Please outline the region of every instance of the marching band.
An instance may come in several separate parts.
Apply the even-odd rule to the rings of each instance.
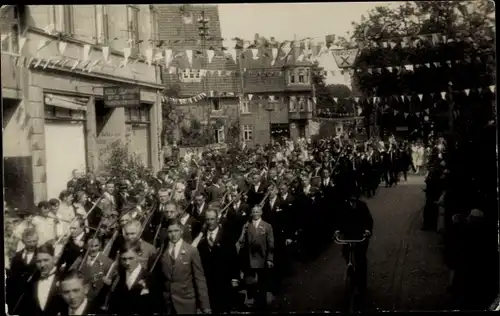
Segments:
[[[313,142],[287,143],[266,148],[238,148],[223,152],[215,150],[204,152],[201,157],[189,157],[182,161],[169,164],[167,169],[140,179],[98,179],[92,174],[84,177],[76,173],[58,199],[38,203],[36,212],[25,212],[18,248],[10,261],[6,286],[8,313],[22,315],[76,315],[116,313],[220,313],[247,308],[262,312],[280,288],[280,283],[289,271],[291,259],[312,257],[330,242],[344,215],[339,210],[348,198],[355,196],[374,197],[382,180],[387,187],[395,186],[411,167],[415,170],[410,146],[407,142],[397,143],[392,137],[388,142],[341,140],[332,138]]]

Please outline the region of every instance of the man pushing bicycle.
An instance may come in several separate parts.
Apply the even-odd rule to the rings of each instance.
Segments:
[[[369,243],[369,238],[372,234],[373,224],[373,219],[366,203],[360,200],[356,190],[352,190],[337,213],[337,217],[335,221],[335,242],[343,245],[342,250],[342,254],[348,266],[346,277],[353,279],[348,282],[353,282],[354,288],[356,288],[361,292],[366,291],[367,281],[367,259],[366,254]]]

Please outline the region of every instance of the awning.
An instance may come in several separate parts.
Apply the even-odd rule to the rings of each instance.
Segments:
[[[45,104],[48,105],[64,108],[72,110],[86,111],[87,110],[86,106],[89,98],[75,97],[71,97],[59,95],[49,94],[45,94],[44,99]]]

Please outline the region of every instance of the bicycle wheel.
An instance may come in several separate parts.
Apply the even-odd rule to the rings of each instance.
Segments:
[[[345,290],[347,309],[348,307],[349,312],[353,312],[354,307],[355,289],[355,275],[354,266],[350,265],[347,268],[346,272],[345,281]]]

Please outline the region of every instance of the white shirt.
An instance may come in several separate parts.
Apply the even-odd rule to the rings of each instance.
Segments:
[[[129,274],[127,272],[126,277],[126,284],[129,290],[130,290],[137,278],[141,270],[141,266],[139,263],[136,268]]]
[[[324,186],[328,186],[329,182],[329,178],[327,178],[323,180],[323,184]]]
[[[190,215],[187,213],[181,218],[180,219],[180,220],[183,226],[184,225],[185,225],[187,221],[188,220]]]
[[[204,202],[199,206],[198,205],[197,210],[198,214],[201,214],[202,211],[204,206]]]
[[[83,315],[85,309],[88,303],[88,301],[86,297],[83,302],[81,304],[76,310],[71,310],[73,309],[69,308],[69,315]]]
[[[270,208],[272,209],[276,201],[276,197],[272,198],[271,198],[269,202]]]
[[[238,201],[233,204],[235,210],[237,210],[239,207],[241,203],[241,201]]]
[[[259,225],[261,221],[260,217],[258,220],[253,220],[252,222],[255,228],[257,228]]]
[[[84,237],[84,232],[80,233],[77,237],[74,238],[74,242],[77,243],[82,242]]]
[[[254,185],[255,192],[257,192],[260,186],[260,183],[256,185]]]
[[[219,229],[218,225],[214,230],[210,231],[207,231],[207,238],[210,239],[211,237],[212,241],[214,241],[216,237],[219,230]]]
[[[283,195],[282,194],[282,199],[285,200],[286,200],[286,199],[288,195],[288,193],[287,193]]]
[[[98,257],[100,252],[98,252],[93,259],[90,255],[89,253],[87,264],[90,266],[93,266]]]
[[[31,262],[32,259],[34,255],[34,252],[29,252],[25,250],[24,249],[23,256],[23,260],[26,264],[30,262]]]
[[[308,185],[304,187],[304,193],[308,194],[310,189],[310,185]]]
[[[38,301],[41,308],[43,310],[45,309],[48,299],[50,290],[51,290],[55,277],[55,272],[56,268],[53,268],[49,277],[45,279],[40,279],[38,282],[37,287],[37,291]]]
[[[169,250],[168,250],[170,255],[172,251],[172,247],[174,250],[174,259],[177,259],[178,255],[179,255],[182,244],[182,239],[181,239],[175,244],[170,243]]]

